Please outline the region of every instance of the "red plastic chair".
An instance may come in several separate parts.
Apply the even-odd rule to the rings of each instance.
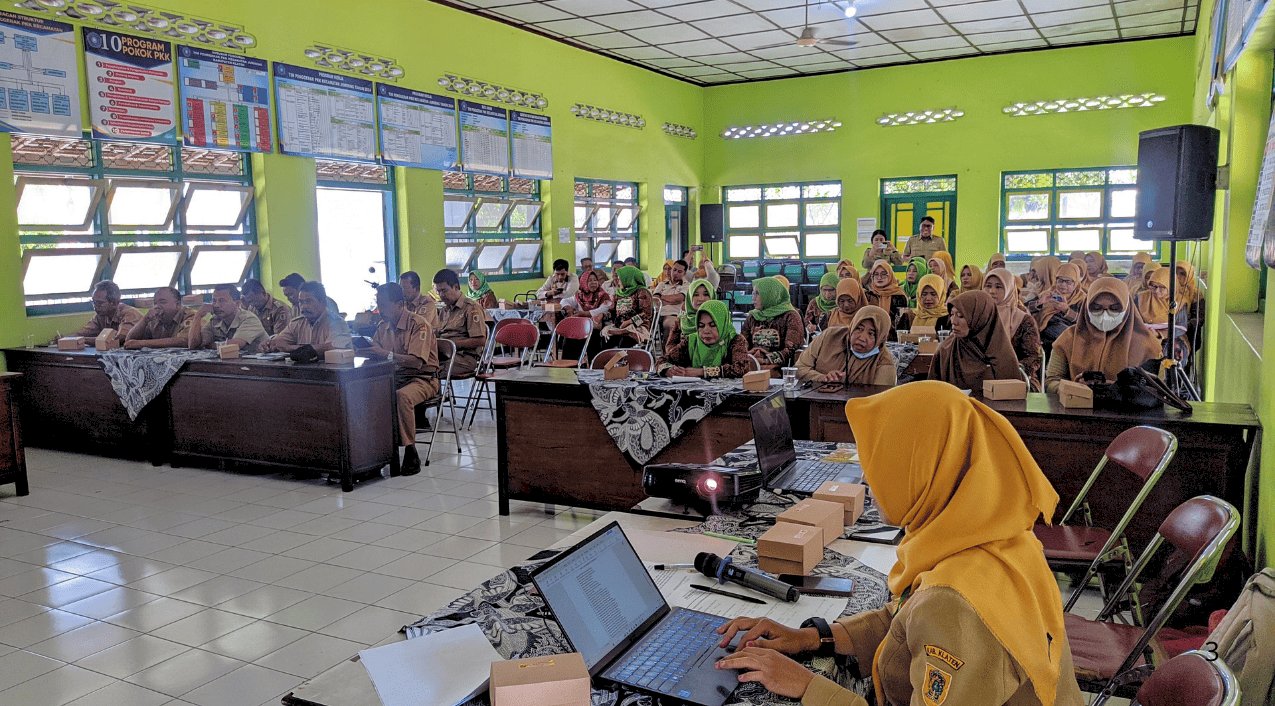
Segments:
[[[1114,686],[1117,696],[1130,696],[1116,682],[1117,676],[1145,663],[1154,666],[1155,656],[1168,654],[1157,640],[1157,636],[1194,585],[1211,580],[1214,568],[1240,524],[1240,514],[1231,504],[1211,496],[1197,496],[1176,507],[1161,524],[1156,535],[1139,557],[1132,570],[1099,614],[1096,620],[1089,620],[1070,612],[1063,615],[1078,682],[1085,691],[1099,692]],[[1144,628],[1115,621],[1126,598],[1159,551],[1167,543],[1186,562],[1162,561],[1157,564],[1158,576],[1151,578],[1156,584],[1168,586],[1176,584],[1155,615]]]
[[[1033,531],[1044,547],[1046,559],[1053,570],[1074,575],[1082,566],[1086,567],[1064,610],[1071,610],[1091,579],[1098,574],[1105,601],[1110,596],[1100,569],[1115,562],[1122,562],[1125,574],[1131,569],[1132,557],[1125,534],[1126,529],[1162,476],[1177,451],[1177,438],[1169,432],[1149,426],[1139,426],[1124,431],[1109,444],[1102,458],[1061,520],[1053,526],[1038,523]],[[1093,526],[1087,498],[1109,463],[1137,477],[1143,485],[1121,517],[1111,529]],[[1135,620],[1141,624],[1140,607],[1134,604]],[[1077,514],[1084,515],[1077,524]]]
[[[1147,675],[1145,668],[1138,668],[1121,675],[1118,681],[1125,683],[1138,682],[1142,684],[1130,706],[1240,706],[1241,697],[1238,681],[1231,669],[1215,654],[1200,651],[1190,651],[1174,657]],[[1106,689],[1092,706],[1104,706],[1112,696],[1113,689]]]
[[[592,337],[594,325],[591,317],[573,316],[561,320],[555,327],[547,347],[544,362],[537,364],[546,367],[571,368],[582,368],[587,358],[588,345]],[[578,358],[574,360],[560,358],[561,352],[558,347],[567,340],[581,341],[581,351]]]
[[[598,353],[591,362],[590,369],[596,370],[603,369],[614,358],[618,355],[625,354],[628,358],[627,364],[631,372],[652,372],[655,367],[653,358],[649,352],[643,349],[635,348],[619,348],[604,350]]]

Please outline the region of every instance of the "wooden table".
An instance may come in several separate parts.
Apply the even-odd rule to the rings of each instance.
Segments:
[[[392,475],[398,472],[393,363],[361,357],[347,365],[305,364],[250,359],[190,361],[135,422],[130,420],[104,373],[95,351],[61,352],[48,348],[4,350],[8,367],[28,375],[19,399],[31,446],[107,455],[150,459],[152,463],[231,464],[302,469],[340,476],[343,490],[352,490],[354,477],[390,466]]]
[[[0,374],[0,486],[14,482],[17,496],[27,496],[29,492],[26,470],[22,432],[19,415],[17,389],[20,385],[22,374],[9,372]]]
[[[380,703],[366,670],[358,661],[356,655],[297,687],[282,699],[284,706],[363,706]],[[626,530],[640,529],[662,531],[693,526],[699,523],[621,513],[611,511],[557,544],[553,548],[561,549],[573,546],[615,520]],[[897,559],[896,547],[845,540],[837,540],[829,548],[844,555],[850,556],[887,575]],[[402,634],[396,633],[377,644],[382,645],[405,640]],[[421,607],[422,614],[432,611],[434,607]],[[536,551],[528,549],[528,557]],[[498,571],[493,568],[493,576]]]

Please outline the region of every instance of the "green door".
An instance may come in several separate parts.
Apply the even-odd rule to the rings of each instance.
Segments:
[[[947,177],[929,177],[882,180],[880,227],[886,231],[894,244],[902,251],[908,239],[918,231],[921,219],[927,215],[935,220],[934,233],[943,238],[950,252],[955,256],[956,246],[956,177]]]

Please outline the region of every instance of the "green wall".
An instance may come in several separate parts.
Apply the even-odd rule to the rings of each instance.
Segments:
[[[953,174],[958,175],[956,263],[984,263],[999,247],[1000,172],[1078,166],[1106,166],[1135,163],[1138,131],[1190,120],[1192,38],[1188,37],[962,59],[806,78],[709,88],[706,93],[705,131],[717,135],[728,126],[835,117],[844,124],[836,132],[770,139],[708,140],[705,157],[705,201],[723,185],[837,178],[843,182],[842,251],[857,262],[865,247],[855,243],[854,218],[880,216],[879,195],[881,178]],[[1006,117],[1001,108],[1014,102],[1148,92],[1159,92],[1168,98],[1156,107],[1021,117]],[[883,113],[950,108],[965,110],[965,117],[949,123],[883,127],[874,123]]]

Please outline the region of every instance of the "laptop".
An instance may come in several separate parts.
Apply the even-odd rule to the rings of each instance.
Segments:
[[[730,652],[718,646],[717,628],[728,622],[728,618],[680,608],[670,608],[617,522],[613,522],[587,539],[543,565],[533,573],[532,580],[574,650],[582,654],[591,675],[641,692],[697,706],[724,706],[737,684],[737,671],[716,669],[715,663]]]
[[[759,468],[762,472],[764,488],[802,495],[812,495],[824,482],[863,483],[862,468],[857,464],[851,463],[797,460],[791,423],[782,390],[756,403],[750,409],[750,413]]]

